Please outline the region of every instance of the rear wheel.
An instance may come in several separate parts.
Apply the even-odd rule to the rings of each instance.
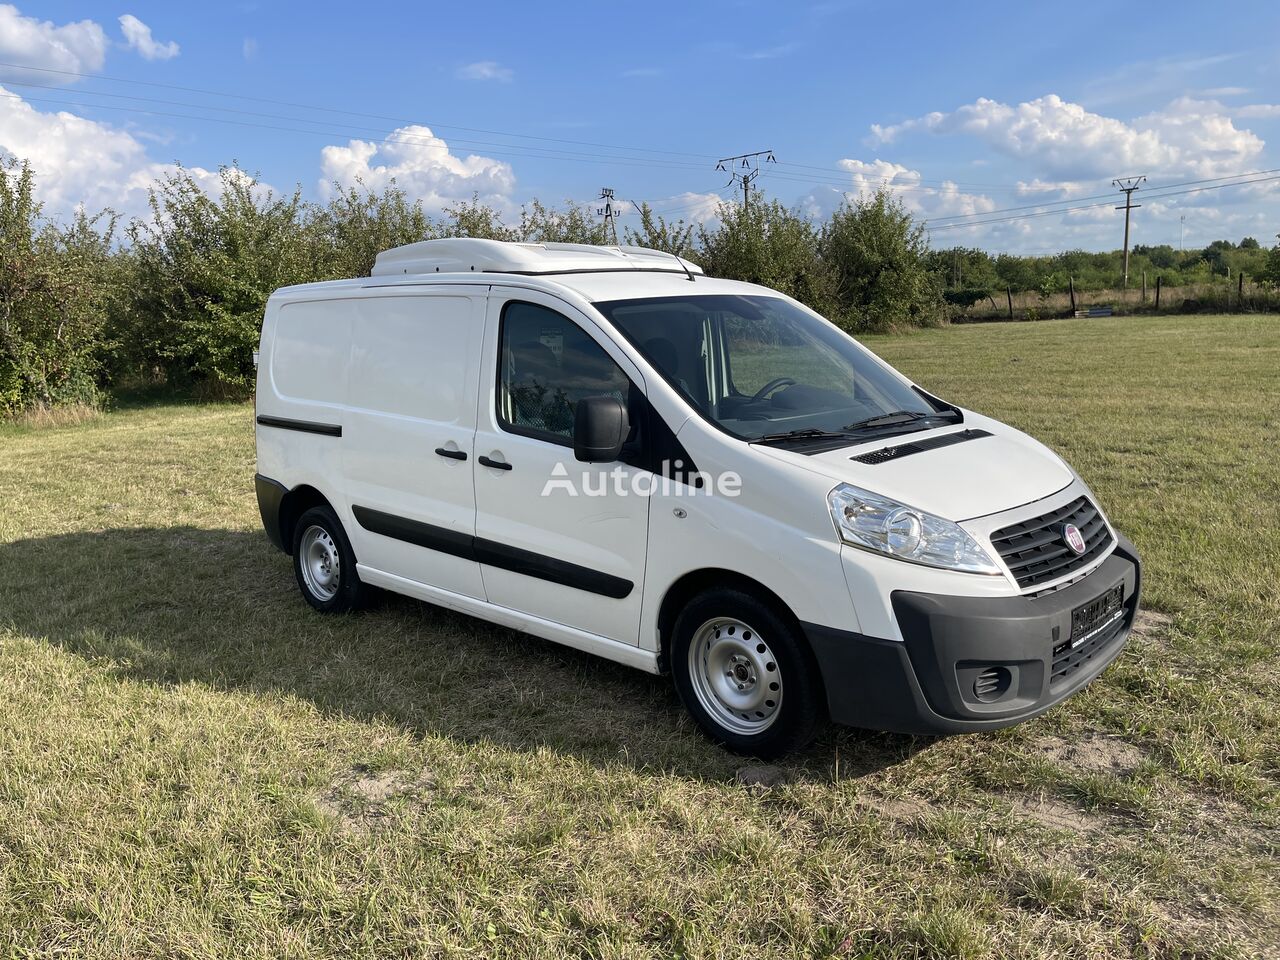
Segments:
[[[695,597],[675,621],[671,651],[671,664],[678,693],[694,720],[712,739],[737,752],[762,757],[775,757],[804,746],[811,740],[822,710],[821,687],[808,648],[794,627],[768,605],[741,591],[720,588]]]
[[[367,590],[358,577],[354,553],[337,516],[328,506],[317,506],[306,511],[298,520],[294,531],[293,560],[295,576],[304,598],[316,610],[327,613],[343,613],[357,608],[364,601]]]

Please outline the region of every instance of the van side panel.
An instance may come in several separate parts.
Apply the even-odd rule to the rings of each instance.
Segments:
[[[344,462],[344,492],[353,520],[346,527],[361,565],[473,598],[485,598],[479,565],[465,550],[437,549],[424,544],[466,544],[475,531],[475,500],[472,476],[475,415],[487,286],[432,287],[428,292],[375,295],[344,301],[353,318],[347,403],[342,442]]]
[[[256,429],[258,473],[290,490],[302,485],[316,487],[342,515],[341,491],[344,409],[347,384],[347,360],[350,350],[350,314],[336,301],[269,302],[261,336],[256,402]]]

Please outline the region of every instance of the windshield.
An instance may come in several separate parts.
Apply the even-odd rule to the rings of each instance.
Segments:
[[[830,324],[783,299],[765,296],[694,295],[604,302],[594,304],[686,399],[711,421],[741,439],[801,443],[902,432],[936,426],[959,415],[950,409],[940,411],[907,383],[890,372]]]

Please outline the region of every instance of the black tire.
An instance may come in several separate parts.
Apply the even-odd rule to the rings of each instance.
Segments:
[[[356,570],[356,558],[338,517],[330,507],[322,505],[306,510],[295,524],[292,555],[295,577],[303,597],[312,608],[323,613],[346,613],[363,606],[369,590],[361,581]],[[310,571],[303,568],[310,564]]]
[[[737,589],[712,589],[692,599],[674,622],[671,647],[671,668],[677,692],[694,721],[710,738],[736,753],[773,759],[808,745],[825,713],[825,699],[819,674],[809,648],[797,629],[771,605]]]

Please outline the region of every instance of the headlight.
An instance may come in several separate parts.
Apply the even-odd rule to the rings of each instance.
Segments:
[[[971,535],[953,522],[912,508],[893,500],[847,484],[841,484],[829,493],[829,504],[834,521],[843,539],[850,544],[909,561],[936,567],[974,573],[997,575],[1004,573]]]

